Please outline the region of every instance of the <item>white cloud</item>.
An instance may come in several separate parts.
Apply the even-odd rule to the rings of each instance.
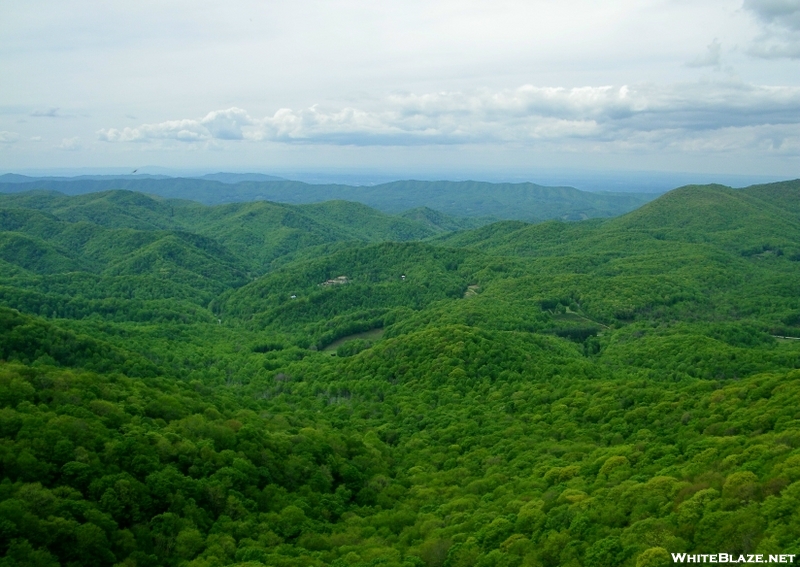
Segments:
[[[253,124],[252,120],[245,111],[237,108],[231,108],[226,110],[210,112],[200,123],[210,132],[211,136],[217,139],[232,140],[243,139],[242,127]]]
[[[193,142],[208,141],[213,139],[230,140],[239,140],[244,138],[242,128],[253,123],[245,111],[234,107],[230,109],[210,112],[202,119],[190,119],[172,120],[154,124],[145,124],[134,128],[126,127],[122,129],[102,129],[97,132],[99,139],[110,142],[144,142],[154,140],[172,140],[184,142]]]
[[[59,149],[67,151],[75,151],[81,149],[80,137],[64,138],[58,148]]]
[[[768,59],[800,59],[800,0],[744,0],[743,8],[755,16],[762,26],[762,30],[759,36],[754,40],[749,49],[749,53],[757,57]]]
[[[111,142],[143,142],[165,140],[181,142],[202,142],[239,140],[289,143],[367,146],[392,145],[432,145],[486,143],[551,144],[581,141],[608,148],[641,146],[677,148],[703,140],[706,147],[722,147],[730,143],[731,132],[742,132],[745,144],[761,144],[747,129],[780,130],[780,140],[797,140],[800,134],[800,87],[772,87],[733,82],[704,82],[671,85],[607,86],[574,88],[525,86],[501,91],[479,90],[395,95],[388,97],[370,110],[350,107],[324,110],[317,106],[302,110],[280,109],[271,116],[257,120],[238,108],[211,112],[201,119],[182,119],[121,129],[103,129],[97,132],[100,139]],[[782,141],[777,147],[795,147]],[[774,131],[766,137],[777,139]]]
[[[6,144],[10,144],[16,142],[19,138],[19,134],[15,132],[7,131],[0,131],[0,143]]]

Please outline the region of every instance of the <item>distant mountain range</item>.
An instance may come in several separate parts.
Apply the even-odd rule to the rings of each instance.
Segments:
[[[127,190],[176,199],[189,199],[210,205],[264,200],[292,204],[305,204],[336,200],[359,202],[386,213],[395,214],[415,208],[426,207],[453,216],[462,217],[538,221],[550,219],[577,220],[600,217],[613,217],[635,209],[657,197],[655,193],[605,193],[581,191],[571,187],[551,187],[528,183],[491,183],[472,181],[399,181],[372,186],[357,186],[333,184],[315,185],[258,174],[217,173],[198,178],[173,178],[149,175],[109,176],[88,176],[72,178],[32,178],[14,174],[0,175],[0,193],[12,193],[36,190],[56,191],[68,195],[76,195],[112,190]]]
[[[100,175],[64,176],[48,176],[42,177],[30,176],[9,173],[0,175],[0,183],[26,183],[46,181],[93,181],[126,180],[165,179],[174,179],[175,177],[166,175],[133,173],[126,175]],[[198,179],[216,181],[228,184],[233,184],[245,181],[284,181],[285,178],[256,173],[235,173],[220,172],[196,177],[187,177],[191,179]]]

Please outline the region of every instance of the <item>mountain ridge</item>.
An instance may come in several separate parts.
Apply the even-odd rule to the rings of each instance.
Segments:
[[[156,195],[166,198],[191,199],[208,205],[263,200],[295,204],[306,204],[334,200],[344,200],[358,202],[390,214],[397,214],[410,209],[425,206],[452,216],[465,217],[488,217],[534,221],[556,218],[575,220],[594,217],[610,217],[629,211],[654,198],[654,193],[592,193],[569,187],[548,187],[530,183],[492,183],[472,181],[455,182],[445,181],[398,181],[372,186],[351,186],[339,184],[315,185],[290,180],[260,181],[241,181],[233,184],[207,179],[183,178],[124,179],[55,180],[43,179],[20,183],[0,183],[0,193],[13,193],[35,189],[58,191],[68,195],[74,195],[121,189]]]

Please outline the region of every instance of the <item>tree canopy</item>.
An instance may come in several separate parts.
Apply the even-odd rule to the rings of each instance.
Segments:
[[[0,567],[43,566],[164,567],[269,566],[402,567],[643,566],[671,564],[670,553],[800,553],[800,182],[737,189],[713,186],[680,188],[627,215],[606,220],[530,224],[506,221],[466,230],[429,210],[395,217],[342,201],[304,208],[263,202],[207,207],[122,191],[72,197],[39,191],[0,197]]]

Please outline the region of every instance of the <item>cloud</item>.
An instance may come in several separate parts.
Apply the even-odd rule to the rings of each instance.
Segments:
[[[716,37],[707,47],[706,52],[685,65],[689,67],[712,67],[719,68],[721,63],[721,45]]]
[[[63,117],[58,107],[52,107],[45,110],[35,110],[30,113],[30,117],[39,117],[58,118]]]
[[[757,57],[767,59],[778,59],[783,58],[800,59],[800,0],[744,0],[743,8],[752,14],[761,24],[762,30],[749,47],[748,52]]]
[[[778,129],[782,140],[796,140],[800,135],[800,87],[772,87],[733,82],[704,82],[669,85],[605,86],[573,88],[525,86],[500,91],[478,90],[469,92],[451,91],[421,94],[399,94],[388,97],[371,109],[349,107],[325,110],[317,106],[299,110],[284,108],[265,118],[258,119],[237,108],[211,112],[201,119],[182,119],[121,129],[98,130],[99,139],[111,142],[154,142],[167,140],[175,142],[204,143],[231,141],[268,141],[293,144],[374,145],[517,144],[559,144],[570,147],[580,144],[611,148],[641,145],[678,148],[685,141],[705,140],[706,147],[713,147],[720,135],[728,141],[731,132],[760,129],[761,135],[774,138]],[[741,139],[749,144],[761,143],[748,134]],[[794,147],[791,143],[781,142],[780,147]]]
[[[237,108],[232,108],[225,110],[211,112],[200,122],[209,132],[213,138],[225,140],[238,140],[243,139],[242,127],[253,124],[253,120],[249,117],[245,111]]]
[[[76,136],[71,138],[64,138],[61,143],[57,148],[62,150],[69,151],[76,151],[82,148],[81,147],[80,138]]]
[[[791,28],[795,30],[800,30],[800,3],[796,0],[745,0],[743,6],[746,9],[750,11],[763,20],[770,23],[776,22],[785,27]]]
[[[101,129],[97,133],[100,140],[111,142],[145,142],[155,140],[171,140],[183,142],[194,142],[209,141],[213,139],[228,140],[240,140],[244,138],[242,127],[253,124],[253,120],[249,117],[245,111],[235,107],[230,109],[210,112],[202,119],[192,119],[172,120],[154,124],[145,124],[134,128],[126,127],[122,129]]]
[[[15,132],[5,131],[0,131],[0,143],[7,144],[15,143],[19,138],[19,134]]]

